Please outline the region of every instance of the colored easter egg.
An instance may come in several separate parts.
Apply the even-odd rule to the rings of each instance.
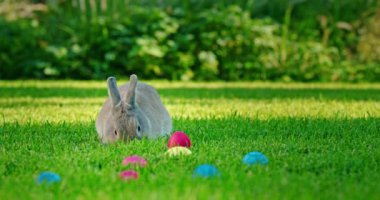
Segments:
[[[191,143],[190,139],[185,133],[180,131],[175,131],[171,136],[168,141],[168,145],[167,143],[168,148],[171,148],[176,146],[180,146],[189,148],[191,147]]]
[[[48,172],[49,171],[45,172],[41,172],[38,176],[37,178],[37,182],[38,184],[47,183],[54,183],[59,182],[61,181],[61,177],[57,174],[53,172]]]
[[[257,164],[264,165],[268,164],[269,160],[268,159],[265,155],[260,152],[256,152],[258,151],[254,152],[251,152],[245,155],[243,159],[243,163],[248,165],[252,165]]]
[[[130,180],[134,180],[138,179],[139,175],[138,172],[137,172],[133,170],[126,170],[124,171],[123,171],[119,173],[119,177],[123,180],[129,181]]]
[[[167,150],[166,154],[171,157],[180,156],[185,156],[190,155],[193,153],[190,150],[185,147],[177,146],[172,148],[171,148]]]
[[[143,158],[139,156],[135,155],[127,157],[125,157],[122,163],[124,165],[130,165],[134,166],[143,167],[147,165],[147,161]]]
[[[194,170],[193,175],[193,177],[199,177],[208,178],[213,177],[221,175],[220,174],[218,170],[214,165],[208,164],[203,164],[203,165],[196,166],[198,167]]]

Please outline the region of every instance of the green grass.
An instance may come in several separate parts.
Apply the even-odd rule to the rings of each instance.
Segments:
[[[107,95],[104,82],[84,81],[0,81],[0,199],[120,199],[177,199],[181,197],[185,199],[377,199],[380,195],[380,84],[292,84],[270,83],[187,83],[151,82],[158,90],[174,121],[174,129],[186,131],[193,141],[192,156],[177,159],[167,158],[164,154],[166,150],[166,139],[133,141],[127,144],[103,145],[97,140],[94,124],[96,115]],[[122,167],[121,162],[124,157],[133,154],[141,155],[148,160],[149,166],[138,170],[140,174],[139,180],[131,182],[120,181],[117,174],[128,167]],[[261,151],[270,159],[269,166],[248,168],[241,163],[243,155],[251,151]],[[222,172],[219,179],[192,179],[192,173],[196,166],[205,163],[213,164]],[[40,171],[55,171],[62,176],[62,183],[48,186],[36,184],[35,179]]]

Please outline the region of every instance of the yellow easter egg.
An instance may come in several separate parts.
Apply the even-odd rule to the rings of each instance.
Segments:
[[[185,147],[179,146],[175,146],[177,147],[173,147],[167,150],[166,154],[171,157],[178,156],[182,156],[191,155],[192,152],[187,148]]]

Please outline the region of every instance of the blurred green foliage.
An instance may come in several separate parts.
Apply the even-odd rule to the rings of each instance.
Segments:
[[[146,79],[159,78],[178,80],[268,80],[293,81],[380,81],[380,58],[372,52],[379,52],[378,47],[372,41],[380,41],[378,31],[379,22],[378,18],[379,6],[378,1],[349,0],[345,1],[333,0],[326,1],[264,0],[232,1],[186,0],[158,1],[148,0],[136,2],[120,0],[71,0],[63,1],[47,0],[45,5],[21,2],[15,5],[7,2],[0,4],[0,79],[31,78],[53,78],[102,79],[110,75],[118,75],[125,76],[133,72]]]

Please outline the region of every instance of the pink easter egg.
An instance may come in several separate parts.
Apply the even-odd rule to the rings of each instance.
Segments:
[[[130,156],[125,158],[124,159],[122,163],[124,165],[132,165],[136,166],[143,167],[147,165],[147,161],[143,158],[139,156],[135,155]]]
[[[174,132],[170,138],[169,138],[167,146],[169,147],[167,148],[171,148],[176,146],[180,146],[184,147],[189,148],[191,147],[191,143],[190,139],[185,133],[180,131],[175,131],[177,132]]]

